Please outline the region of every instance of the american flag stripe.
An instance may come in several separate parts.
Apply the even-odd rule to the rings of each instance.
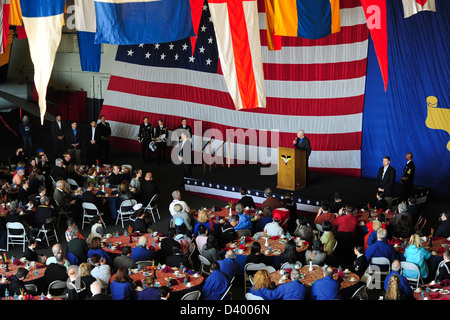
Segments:
[[[268,51],[265,30],[261,30],[262,53],[267,101],[267,107],[236,112],[221,73],[210,73],[188,69],[151,65],[145,57],[148,46],[154,45],[119,47],[102,111],[111,124],[113,135],[112,144],[123,149],[139,152],[140,148],[137,138],[137,131],[144,115],[148,116],[153,124],[160,118],[164,119],[170,130],[177,127],[184,116],[192,126],[195,120],[202,121],[202,130],[216,128],[225,136],[226,129],[240,129],[279,130],[279,145],[290,147],[296,131],[302,127],[311,141],[313,152],[310,159],[311,170],[354,176],[361,176],[361,138],[368,42],[368,32],[359,0],[341,0],[341,18],[343,22],[341,32],[319,40],[282,37],[283,45],[280,51]],[[258,140],[257,145],[263,153],[269,154],[273,161],[277,162],[277,151],[270,142],[264,145]],[[196,53],[196,63],[201,57],[200,53],[202,30],[199,30]],[[254,150],[255,146],[246,139],[246,150]],[[173,57],[176,52],[164,51],[165,59]],[[248,159],[248,153],[235,155],[237,159]],[[123,50],[133,50],[136,57],[127,56]],[[259,13],[260,27],[265,27],[265,21]],[[213,27],[202,19],[200,27]],[[164,53],[159,51],[151,51],[152,57],[156,59],[155,55]],[[193,141],[201,144],[201,136],[195,136]],[[259,9],[264,9],[264,1],[258,1]]]

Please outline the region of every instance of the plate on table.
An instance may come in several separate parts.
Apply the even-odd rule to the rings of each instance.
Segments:
[[[446,295],[450,293],[450,291],[445,289],[441,289],[443,290],[438,293],[445,295]]]
[[[353,277],[348,280],[351,282],[356,282],[357,281],[356,278]]]

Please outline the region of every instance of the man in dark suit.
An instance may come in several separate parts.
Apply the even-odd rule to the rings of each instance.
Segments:
[[[40,228],[45,222],[48,219],[53,216],[55,216],[54,209],[50,204],[50,199],[46,196],[45,196],[41,198],[40,202],[41,204],[37,207],[35,212],[34,215],[34,225],[36,228]]]
[[[97,124],[95,120],[91,120],[90,126],[87,130],[86,135],[87,139],[86,144],[86,157],[87,163],[88,165],[92,165],[96,164],[96,161],[98,157],[98,142],[100,138],[99,133],[100,133],[97,127]]]
[[[80,164],[81,146],[81,136],[80,131],[77,127],[77,122],[72,122],[71,124],[71,128],[68,129],[66,135],[67,142],[68,148],[68,152],[71,153],[72,157],[75,161],[76,164]]]
[[[102,286],[101,282],[98,281],[94,281],[90,286],[90,290],[92,294],[93,295],[85,300],[112,300],[112,298],[110,295],[102,293]]]
[[[389,205],[390,203],[388,198],[392,198],[394,194],[394,188],[396,176],[396,170],[390,166],[390,157],[386,155],[383,159],[383,166],[379,169],[376,181],[377,185],[378,191],[384,192],[385,198]]]
[[[62,157],[63,154],[65,150],[65,142],[66,124],[65,122],[61,120],[61,115],[57,114],[55,118],[55,121],[51,123],[51,128],[53,147],[53,155],[54,159]]]
[[[153,132],[153,125],[149,123],[148,118],[149,117],[144,117],[143,122],[140,126],[138,136],[138,140],[140,141],[143,160],[143,163],[149,162],[150,164],[151,160],[151,153],[149,147],[150,142],[152,142]]]
[[[182,174],[181,186],[185,185],[184,184],[184,177],[191,177],[192,175],[192,145],[186,134],[187,133],[182,132],[181,135],[181,140],[179,143],[178,159],[182,162],[180,163]]]
[[[142,203],[144,206],[148,206],[147,205],[154,195],[159,193],[160,192],[158,187],[154,181],[151,172],[147,172],[141,185],[141,191]]]
[[[309,174],[309,157],[311,153],[311,148],[310,141],[305,135],[305,133],[303,129],[299,129],[297,133],[297,137],[295,139],[293,143],[295,148],[306,151],[306,184],[308,184]]]
[[[402,176],[401,181],[403,188],[403,198],[406,200],[412,193],[413,183],[414,185],[415,165],[413,161],[412,162],[413,154],[409,152],[409,153],[406,154],[405,158],[407,162],[403,171],[403,175]]]
[[[241,188],[240,191],[240,193],[242,196],[238,203],[242,204],[244,208],[247,207],[253,208],[256,209],[256,206],[252,197],[247,195],[247,189],[245,188]]]
[[[164,121],[160,118],[158,121],[158,126],[157,126],[155,131],[155,135],[152,139],[156,146],[157,156],[158,165],[161,164],[165,164],[166,160],[166,150],[167,146],[168,130],[167,126],[164,125]]]
[[[100,121],[97,125],[97,128],[99,132],[99,139],[97,142],[98,160],[102,163],[109,163],[110,140],[111,133],[111,129],[109,123],[105,121],[105,116],[101,114]]]
[[[410,215],[411,215],[413,227],[416,224],[420,217],[420,212],[419,214],[417,203],[416,205],[416,200],[414,196],[410,196],[408,199],[408,205],[407,210]]]
[[[64,168],[63,160],[61,158],[57,158],[55,161],[55,165],[51,170],[50,174],[52,178],[56,181],[57,181],[61,179],[66,180],[68,176],[66,168]]]

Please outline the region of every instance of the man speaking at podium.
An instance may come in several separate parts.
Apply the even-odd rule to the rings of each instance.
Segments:
[[[310,141],[305,135],[305,133],[303,129],[301,129],[297,131],[297,136],[294,141],[293,144],[295,148],[302,150],[306,150],[306,184],[308,184],[309,178],[309,157],[311,153],[311,148]]]

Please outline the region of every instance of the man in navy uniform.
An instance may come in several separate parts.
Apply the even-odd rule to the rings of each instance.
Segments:
[[[157,154],[157,159],[158,165],[162,163],[163,164],[165,164],[166,160],[166,152],[168,133],[168,128],[164,125],[164,121],[160,118],[158,121],[158,126],[157,126],[155,131],[155,135],[153,138],[153,142],[155,142]]]
[[[151,153],[149,147],[150,142],[152,141],[153,133],[153,125],[149,123],[148,118],[149,117],[144,117],[143,122],[140,126],[139,130],[138,139],[140,141],[141,145],[142,155],[143,159],[143,163],[149,162],[150,164],[151,160]]]
[[[305,133],[303,129],[301,129],[297,131],[297,136],[294,141],[293,144],[295,148],[306,151],[306,184],[308,184],[309,174],[309,157],[311,153],[311,148],[310,141],[305,135]]]
[[[410,152],[406,154],[405,158],[407,162],[403,171],[403,175],[401,179],[401,181],[403,188],[403,198],[406,200],[411,195],[414,181],[415,169],[415,165],[413,161],[412,162],[413,154]]]

